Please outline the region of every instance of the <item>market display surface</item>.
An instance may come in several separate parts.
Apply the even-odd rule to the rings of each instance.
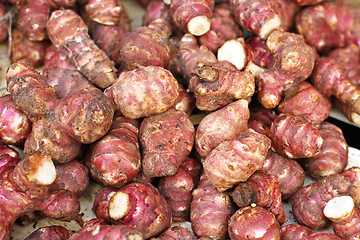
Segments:
[[[356,127],[360,127],[360,1],[292,0],[170,0],[102,0],[2,0],[0,4],[1,24],[0,138],[0,239],[226,239],[277,239],[281,240],[340,239],[355,239],[360,237],[360,150],[349,146],[341,128],[327,120],[332,116]]]

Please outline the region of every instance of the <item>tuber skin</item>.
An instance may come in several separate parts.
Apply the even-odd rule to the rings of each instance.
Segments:
[[[176,0],[172,0],[170,6],[170,12],[173,20],[179,29],[187,33],[189,33],[195,36],[200,36],[204,34],[209,31],[211,23],[210,24],[210,19],[212,16],[214,10],[215,0],[200,0],[190,1]]]
[[[98,191],[95,195],[95,196],[92,209],[97,219],[99,219],[105,223],[110,224],[111,220],[109,214],[109,203],[111,198],[118,190],[117,188],[111,187],[105,187]]]
[[[287,222],[288,218],[283,207],[281,194],[278,181],[276,177],[271,175],[259,172],[255,172],[246,182],[239,183],[231,193],[231,196],[233,200],[240,208],[255,204],[268,210],[275,216],[280,225]]]
[[[178,83],[170,71],[158,66],[150,66],[123,72],[122,72],[117,79],[115,84],[104,90],[105,95],[114,103],[116,109],[122,113],[126,118],[134,119],[164,112],[172,106],[173,106],[178,96]]]
[[[12,231],[13,224],[18,217],[24,214],[38,210],[46,212],[50,209],[49,215],[53,217],[57,216],[64,220],[77,219],[80,208],[80,204],[76,197],[66,190],[60,191],[66,195],[59,199],[55,197],[58,193],[52,194],[49,187],[56,179],[56,171],[51,158],[50,157],[39,153],[37,153],[27,156],[23,159],[15,166],[8,168],[2,172],[0,190],[2,196],[7,196],[0,201],[0,209],[2,213],[0,219],[2,223],[0,227],[0,238],[6,240],[10,239],[10,235]],[[55,200],[56,204],[54,206],[53,204]],[[42,206],[38,206],[40,202]],[[70,211],[68,212],[64,213],[64,211]]]
[[[346,104],[338,99],[333,99],[333,103],[334,107],[344,114],[347,118],[350,121],[359,126],[360,126],[360,115],[356,112],[353,109],[351,105]]]
[[[301,240],[308,236],[309,236],[314,233],[316,233],[313,230],[305,226],[298,224],[289,224],[287,225],[281,226],[281,240]]]
[[[69,230],[64,227],[60,226],[45,226],[47,227],[43,227],[39,228],[27,236],[24,240],[44,240],[48,239],[59,240],[65,240],[69,239],[72,234]]]
[[[248,62],[252,62],[253,63],[259,67],[267,69],[273,67],[275,63],[274,62],[274,57],[270,50],[266,45],[266,41],[255,35],[253,35],[248,38],[247,38],[245,43],[246,45],[246,53]]]
[[[192,193],[193,197],[191,204],[190,211],[190,220],[192,229],[197,238],[209,237],[207,238],[218,240],[225,240],[228,236],[227,230],[228,226],[228,222],[231,216],[235,212],[235,207],[230,197],[229,192],[221,192],[217,191],[215,187],[213,187],[211,183],[203,173],[200,178],[199,185],[194,189]]]
[[[47,20],[49,19],[51,12],[55,9],[66,8],[70,8],[75,6],[76,1],[74,0],[61,1],[53,0],[27,0],[24,6],[20,10],[17,22],[21,32],[25,35],[24,36],[32,41],[42,41],[48,39],[46,28]]]
[[[173,221],[190,221],[190,206],[192,199],[192,190],[197,187],[202,169],[200,163],[196,160],[192,158],[188,157],[180,166],[177,170],[175,174],[171,176],[167,176],[160,178],[157,187],[159,192],[164,196],[172,211],[172,217]]]
[[[326,120],[329,116],[332,108],[332,102],[330,98],[324,96],[313,86],[307,82],[302,82],[298,84],[299,90],[294,95],[287,98],[283,98],[277,107],[278,113],[290,113],[296,115],[300,115],[304,116],[316,125],[320,124]]]
[[[12,16],[6,16],[9,14],[6,11],[6,9],[5,4],[1,3],[0,4],[0,33],[1,31],[0,38],[0,42],[6,42],[4,41],[8,39],[9,20],[10,19],[8,18]]]
[[[258,36],[262,39],[266,40],[268,36],[272,31],[277,29],[281,29],[281,20],[278,13],[279,3],[275,0],[268,1],[266,0],[258,0],[254,1],[244,0],[230,0],[230,5],[234,16],[236,21],[246,30]]]
[[[63,51],[72,59],[78,70],[88,78],[88,80],[96,86],[103,89],[112,85],[116,79],[116,71],[114,64],[100,48],[99,49],[90,37],[88,33],[88,28],[80,16],[72,10],[67,9],[65,10],[57,10],[53,11],[47,23],[47,32],[52,43],[59,49]],[[61,28],[65,25],[71,28]]]
[[[142,171],[149,177],[173,176],[182,163],[190,153],[194,145],[195,129],[188,115],[182,111],[170,109],[163,113],[147,117],[141,122],[139,135],[139,139],[142,149]]]
[[[247,239],[251,240],[256,239],[264,239],[280,240],[280,226],[275,217],[271,212],[259,206],[253,207],[249,206],[238,209],[231,217],[229,221],[229,225],[228,230],[230,239],[238,240]]]
[[[325,239],[330,240],[340,240],[342,239],[333,234],[329,232],[318,232],[313,234],[312,234],[302,239],[307,240],[321,240]]]
[[[9,43],[10,47],[10,60],[12,63],[17,61],[21,59],[29,59],[35,67],[39,67],[43,65],[45,56],[46,49],[49,44],[49,41],[33,41],[27,38],[19,28],[14,28],[11,33],[11,42]]]
[[[301,115],[295,115],[288,113],[282,113],[277,116],[272,123],[270,128],[269,137],[272,142],[272,148],[278,153],[290,158],[294,159],[305,158],[315,156],[319,152],[321,147],[323,143],[323,139],[320,132],[318,128],[312,124],[310,120],[305,117]]]
[[[190,79],[189,88],[195,95],[197,108],[203,111],[214,111],[238,99],[250,99],[255,92],[255,80],[253,74],[247,71],[240,71],[231,63],[227,61],[218,61],[217,63],[210,65],[205,65],[195,68],[194,76]]]
[[[45,50],[45,54],[44,58],[43,67],[44,71],[45,71],[53,67],[57,67],[59,68],[76,70],[76,67],[69,57],[63,52],[62,51],[57,49],[53,44],[49,44],[47,48]]]
[[[93,144],[92,149],[89,154],[90,161],[89,165],[90,172],[93,179],[106,185],[106,186],[121,187],[135,179],[140,170],[141,162],[141,157],[138,138],[139,132],[139,121],[126,118],[120,114],[116,113],[111,127],[108,133],[94,144]]]
[[[211,25],[209,31],[198,38],[200,45],[204,45],[211,51],[215,53],[225,42],[231,39],[236,39],[242,36],[242,30],[236,22],[233,16],[228,2],[221,2],[223,3],[216,4],[214,8],[213,16],[210,20]]]
[[[0,175],[1,177],[2,173],[8,171],[9,167],[11,169],[15,167],[20,161],[20,156],[19,154],[14,148],[2,143],[0,145]]]
[[[86,222],[79,232],[73,234],[68,240],[90,240],[111,239],[126,240],[130,239],[137,240],[141,240],[145,239],[141,233],[141,232],[137,230],[130,226],[124,225],[107,225],[97,219],[93,219]]]
[[[355,44],[351,44],[347,46],[342,48],[338,48],[331,51],[328,56],[329,58],[333,58],[337,60],[339,62],[345,67],[348,75],[349,81],[356,85],[360,86],[360,47]]]
[[[295,23],[297,32],[304,37],[305,41],[310,45],[314,47],[321,53],[326,53],[333,49],[347,46],[352,43],[358,44],[357,43],[360,37],[360,32],[356,32],[356,22],[359,21],[359,16],[356,16],[356,8],[354,8],[348,4],[342,1],[329,2],[327,1],[313,6],[309,6],[299,11],[295,18]]]
[[[201,159],[205,159],[209,155],[211,151],[221,143],[225,141],[233,139],[237,137],[242,133],[247,130],[248,126],[248,120],[250,116],[249,106],[248,108],[249,102],[246,100],[240,99],[222,108],[210,113],[203,118],[199,124],[196,129],[195,140],[195,145],[197,153],[200,155]]]
[[[32,125],[31,121],[27,118],[25,114],[18,110],[9,94],[7,94],[0,97],[0,142],[7,144],[19,145],[23,144],[26,139],[30,134]]]
[[[300,224],[304,225],[312,229],[321,229],[328,225],[329,221],[324,215],[323,212],[326,202],[335,197],[346,195],[352,196],[355,202],[358,204],[358,195],[357,190],[359,186],[359,168],[350,168],[341,173],[328,176],[318,181],[302,187],[292,196],[290,200],[292,211],[296,221]]]
[[[237,137],[231,140],[225,141],[220,144],[202,161],[205,174],[216,189],[221,192],[230,189],[239,183],[247,180],[253,173],[261,168],[265,161],[267,153],[271,145],[271,140],[264,135],[258,133],[251,129],[248,129]]]
[[[98,88],[87,88],[76,92],[65,99],[61,100],[56,97],[55,90],[45,82],[41,75],[33,68],[30,61],[20,60],[10,66],[6,74],[7,85],[7,89],[16,105],[33,123],[32,131],[25,143],[24,150],[25,154],[36,152],[41,152],[51,155],[54,161],[65,162],[70,161],[77,156],[81,151],[80,147],[81,143],[87,144],[95,141],[104,135],[110,128],[114,112],[113,106],[108,98]]]
[[[286,32],[279,30],[274,30],[269,36],[266,41],[266,45],[273,56],[273,65],[269,68],[258,71],[249,69],[254,74],[256,81],[256,85],[258,92],[258,98],[262,105],[267,108],[275,108],[281,100],[283,96],[287,97],[293,95],[294,91],[296,92],[299,83],[305,81],[311,74],[314,68],[315,60],[315,50],[305,43],[304,39],[298,34]]]
[[[165,199],[153,185],[146,183],[134,182],[128,184],[121,188],[117,189],[115,193],[109,192],[113,194],[110,199],[108,205],[106,205],[106,200],[102,202],[104,209],[107,209],[111,223],[117,225],[125,225],[133,227],[137,230],[142,233],[145,239],[156,236],[168,228],[169,228],[172,222],[172,217],[170,208]],[[144,216],[148,216],[145,219]]]
[[[360,91],[358,87],[349,81],[347,73],[345,67],[335,60],[336,59],[326,57],[322,57],[317,60],[312,74],[309,80],[312,85],[322,94],[326,97],[333,97],[352,108],[352,112],[353,111],[359,114],[360,112]]]
[[[304,167],[308,174],[312,177],[318,179],[331,175],[336,174],[343,172],[346,167],[348,163],[348,146],[345,138],[341,129],[337,126],[331,123],[327,122],[322,122],[319,128],[321,135],[323,139],[323,143],[319,153],[312,157],[304,159]]]
[[[130,25],[130,19],[126,10],[123,6],[121,1],[113,0],[98,1],[96,0],[89,0],[85,6],[86,11],[89,15],[90,19],[100,24],[107,25],[118,25],[123,24]]]
[[[354,203],[353,199],[349,196],[340,196],[332,199],[327,202],[324,209],[324,215],[332,221],[332,227],[334,234],[341,238],[345,240],[350,239],[355,239],[359,237],[360,233],[360,226],[359,222],[360,216],[360,210]]]
[[[193,232],[188,229],[188,228],[180,226],[181,225],[177,225],[167,229],[157,237],[154,237],[150,239],[153,240],[194,240],[196,239]]]
[[[278,14],[281,20],[281,25],[283,30],[288,32],[292,32],[294,30],[295,26],[295,17],[296,15],[301,9],[300,5],[295,1],[281,0],[277,0],[278,3],[280,8]]]
[[[265,162],[259,171],[276,177],[278,181],[281,194],[283,201],[288,199],[303,186],[305,179],[305,171],[298,162],[294,160],[281,155],[269,149]]]
[[[43,71],[42,75],[44,79],[47,84],[54,88],[56,96],[61,99],[64,99],[80,90],[87,88],[97,88],[89,82],[80,72],[75,69],[69,69],[58,67],[53,67]]]
[[[170,59],[170,51],[168,43],[171,32],[171,26],[169,20],[162,18],[158,18],[146,26],[142,26],[135,29],[124,36],[121,42],[120,56],[120,60],[121,68],[125,70],[131,70],[142,67],[147,66],[158,66],[166,68]]]

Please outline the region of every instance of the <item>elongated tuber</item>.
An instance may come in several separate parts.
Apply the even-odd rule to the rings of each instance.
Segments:
[[[315,232],[311,229],[305,226],[298,224],[287,224],[289,225],[285,225],[281,226],[281,240],[301,240],[310,235],[314,233]]]
[[[197,162],[197,160],[188,157],[180,166],[177,170],[175,174],[171,176],[167,176],[160,178],[157,187],[159,191],[166,199],[172,211],[172,217],[174,221],[188,221],[190,218],[190,206],[192,199],[192,190],[196,187],[199,180],[201,171],[202,171],[200,163]]]
[[[114,64],[101,49],[96,46],[94,42],[90,37],[88,33],[88,29],[81,17],[72,10],[57,10],[53,11],[47,23],[47,32],[52,43],[58,48],[67,53],[76,65],[78,70],[84,74],[89,80],[93,84],[100,88],[106,88],[110,86],[115,82],[116,76]],[[63,28],[65,25],[71,28]]]
[[[218,191],[224,191],[233,187],[238,183],[246,181],[253,173],[261,168],[265,161],[267,153],[270,148],[271,140],[264,135],[257,133],[253,129],[248,129],[233,140],[224,141],[214,149],[210,153],[203,162],[204,171],[209,180]]]
[[[224,141],[230,140],[235,138],[238,136],[248,128],[247,124],[250,114],[248,105],[249,105],[248,101],[241,99],[229,104],[223,108],[208,114],[202,119],[198,126],[196,130],[195,141],[195,146],[197,151],[202,159],[206,158],[212,150]]]
[[[190,153],[193,147],[194,143],[195,129],[188,115],[184,112],[172,109],[166,110],[166,112],[148,117],[143,120],[140,126],[139,138],[142,149],[142,170],[147,176],[154,177],[169,176],[174,175],[181,164]]]
[[[330,175],[339,173],[343,172],[346,167],[348,163],[348,145],[343,134],[342,130],[337,126],[331,123],[327,122],[322,122],[319,128],[321,135],[323,139],[323,143],[318,154],[312,157],[304,159],[304,167],[307,171],[310,176],[319,179]]]
[[[231,216],[235,212],[235,207],[230,197],[229,192],[221,192],[217,191],[215,187],[213,187],[211,183],[204,174],[202,174],[198,187],[192,191],[193,198],[190,209],[190,220],[192,229],[195,234],[198,238],[204,237],[208,237],[212,239],[221,239],[225,240],[228,236],[227,230],[228,228],[228,222]]]
[[[141,157],[138,138],[139,130],[139,121],[128,119],[117,113],[114,118],[112,125],[108,133],[102,138],[93,144],[92,150],[90,152],[89,167],[92,178],[108,186],[121,187],[127,183],[133,181],[140,170],[141,162]]]

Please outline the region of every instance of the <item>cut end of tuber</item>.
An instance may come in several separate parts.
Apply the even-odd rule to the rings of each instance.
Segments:
[[[275,30],[280,29],[282,29],[281,24],[281,20],[279,16],[277,15],[275,15],[275,16],[268,20],[262,27],[259,34],[260,38],[266,40],[270,33]]]
[[[128,194],[124,192],[118,191],[120,192],[116,192],[111,198],[109,204],[109,215],[112,219],[117,220],[119,220],[123,218],[128,214],[130,207],[130,198]]]
[[[27,175],[28,179],[42,185],[49,185],[53,183],[55,181],[56,177],[56,170],[52,160],[50,156],[46,155],[39,154],[35,154],[28,157],[30,166],[29,167],[30,170]]]
[[[187,26],[188,32],[195,36],[200,36],[204,34],[210,30],[211,23],[208,17],[204,16],[197,16],[189,21]]]
[[[335,222],[340,221],[342,221],[350,216],[354,208],[354,202],[351,196],[339,196],[341,197],[336,197],[328,201],[323,211],[325,216],[331,220]]]
[[[219,61],[224,60],[226,60],[230,62],[236,66],[236,68],[240,70],[244,68],[246,64],[247,58],[246,52],[245,45],[238,40],[236,39],[232,39],[227,41],[219,48],[217,53],[217,57]]]

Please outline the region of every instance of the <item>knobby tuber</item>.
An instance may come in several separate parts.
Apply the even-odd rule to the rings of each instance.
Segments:
[[[254,74],[256,81],[256,85],[258,92],[257,96],[262,105],[268,108],[275,108],[279,103],[283,97],[291,96],[298,88],[298,84],[304,81],[309,77],[313,70],[315,62],[315,51],[311,46],[307,45],[301,35],[279,30],[274,30],[269,36],[266,41],[266,45],[273,56],[273,61],[264,59],[266,61],[272,62],[272,66],[266,69],[262,69],[247,67]],[[260,49],[265,49],[261,46],[260,44]]]
[[[237,22],[246,30],[259,36],[263,39],[267,39],[268,35],[274,30],[281,29],[281,20],[278,14],[278,10],[279,6],[277,0],[266,1],[268,0],[258,0],[254,1],[244,0],[230,0],[231,9]]]
[[[170,57],[170,50],[168,44],[169,38],[171,34],[171,28],[169,20],[162,18],[158,18],[146,26],[138,27],[124,36],[121,42],[120,56],[120,61],[121,67],[125,70],[132,70],[144,66],[158,66],[166,68],[168,64]]]
[[[22,144],[29,135],[31,131],[31,127],[32,125],[30,120],[26,116],[26,115],[17,109],[10,95],[6,94],[0,98],[0,142],[7,144],[11,144],[18,145]]]
[[[349,81],[347,73],[345,67],[333,58],[322,57],[317,60],[311,76],[309,79],[310,83],[322,94],[326,97],[333,97],[337,99],[341,102],[345,104],[350,106],[354,112],[360,114],[360,91],[359,87]]]
[[[340,196],[332,199],[327,202],[323,211],[325,216],[332,221],[332,226],[335,235],[336,235],[342,239],[347,240],[359,238],[360,234],[360,210],[358,206],[355,206],[353,199],[349,196]]]
[[[126,117],[132,119],[149,116],[154,114],[161,113],[173,106],[178,96],[178,83],[170,71],[158,66],[150,66],[122,72],[117,79],[115,84],[104,90],[105,95],[113,102],[117,110],[121,112]]]
[[[15,104],[20,110],[26,114],[33,124],[32,132],[25,142],[25,153],[40,152],[51,155],[54,160],[62,162],[70,161],[80,153],[80,143],[90,143],[95,141],[104,135],[110,128],[114,112],[113,106],[108,98],[98,89],[94,87],[82,89],[62,100],[57,98],[54,88],[47,84],[42,77],[33,67],[29,61],[21,60],[10,66],[6,74],[7,88],[10,93]]]
[[[212,16],[214,10],[215,0],[196,0],[192,1],[176,0],[172,0],[170,6],[170,12],[173,19],[175,23],[182,31],[187,32],[195,36],[200,36],[204,34],[209,31],[211,23],[210,24],[210,19]]]
[[[195,159],[188,157],[180,166],[177,170],[175,174],[171,176],[167,176],[160,178],[157,187],[159,191],[166,199],[172,212],[172,219],[175,221],[188,221],[190,218],[190,206],[192,199],[192,190],[196,187],[199,180],[202,169],[200,164]]]
[[[97,1],[99,0],[89,0],[85,6],[85,8],[91,19],[96,22],[105,25],[109,25],[130,24],[130,20],[128,14],[121,1],[113,0]]]
[[[170,109],[165,112],[147,117],[141,122],[140,129],[139,138],[142,149],[142,170],[147,176],[154,177],[169,176],[174,175],[181,164],[190,153],[194,145],[195,129],[188,115],[182,111]]]
[[[323,139],[323,143],[318,154],[309,158],[304,159],[304,167],[307,171],[310,176],[319,179],[330,175],[339,173],[343,172],[346,167],[348,163],[348,146],[342,131],[339,127],[331,123],[327,122],[322,122],[319,128],[321,136]]]
[[[66,53],[74,63],[79,71],[85,75],[89,80],[93,84],[100,88],[106,88],[112,85],[116,79],[116,74],[114,64],[108,57],[94,42],[90,37],[88,33],[88,28],[80,16],[72,10],[68,9],[66,10],[57,10],[53,11],[47,23],[47,31],[52,44]],[[63,26],[68,26],[68,28],[63,28]]]
[[[253,74],[248,71],[239,71],[236,66],[228,61],[219,61],[210,65],[204,65],[196,67],[192,77],[189,81],[189,89],[195,94],[196,104],[197,108],[204,111],[213,111],[222,107],[238,99],[250,99],[255,92],[255,80]]]
[[[259,172],[255,172],[246,182],[239,183],[230,194],[233,200],[240,208],[248,206],[255,204],[268,210],[275,216],[280,225],[286,222],[288,219],[282,204],[282,199],[278,181],[276,177],[268,174]]]
[[[265,239],[280,240],[280,226],[274,215],[269,211],[259,206],[253,207],[249,206],[238,209],[231,217],[229,221],[229,225],[228,230],[230,239],[235,240],[252,239],[250,240],[261,239]]]
[[[326,202],[335,197],[345,195],[349,195],[358,201],[357,190],[359,187],[359,168],[350,168],[341,173],[328,176],[318,181],[302,187],[292,196],[290,200],[292,211],[297,222],[313,229],[320,229],[325,227],[330,221],[324,216],[323,212]]]
[[[258,133],[251,129],[248,129],[237,137],[231,140],[225,141],[221,143],[214,149],[210,153],[202,162],[203,164],[205,174],[213,185],[219,191],[224,191],[233,187],[238,183],[246,181],[253,173],[261,168],[265,161],[267,153],[271,145],[271,140],[264,135]]]
[[[211,183],[204,174],[202,174],[198,187],[194,189],[192,193],[193,197],[191,204],[190,211],[190,220],[192,229],[198,238],[204,237],[208,237],[212,239],[225,240],[228,235],[227,230],[228,226],[228,222],[231,216],[235,212],[235,207],[230,197],[229,192],[221,192],[217,191],[215,187],[213,187]]]
[[[166,229],[169,228],[172,222],[172,217],[170,208],[165,199],[153,185],[146,183],[134,182],[126,185],[119,189],[116,189],[115,192],[109,191],[112,196],[109,198],[104,193],[103,198],[105,201],[102,201],[104,210],[109,216],[110,223],[118,225],[126,225],[134,228],[143,234],[144,238],[152,237],[158,235]],[[110,201],[106,201],[107,197]]]
[[[237,137],[249,127],[247,125],[250,114],[248,105],[249,105],[248,101],[240,99],[222,108],[210,113],[203,118],[197,127],[195,137],[195,144],[196,150],[202,159],[205,159],[214,148],[224,141],[233,139]]]
[[[303,36],[307,43],[316,48],[320,52],[325,53],[333,49],[346,46],[352,43],[358,44],[360,33],[356,31],[356,25],[359,20],[359,16],[355,13],[359,10],[342,1],[335,1],[331,2],[325,1],[325,2],[312,6],[305,7],[296,15],[295,20],[296,30]]]
[[[117,113],[114,118],[111,128],[107,134],[95,143],[94,142],[92,148],[89,152],[89,167],[92,178],[108,186],[121,187],[127,183],[135,180],[137,174],[139,173],[141,164],[141,158],[138,139],[139,131],[139,122],[136,120],[128,119]]]
[[[284,97],[277,107],[278,113],[290,113],[296,115],[300,115],[304,116],[316,125],[321,123],[330,116],[330,112],[332,108],[332,102],[330,98],[324,96],[313,86],[307,82],[302,82],[298,85],[299,89],[294,95],[287,97],[289,98]]]
[[[10,236],[14,222],[21,215],[32,212],[36,210],[42,210],[50,216],[55,217],[59,217],[64,220],[77,219],[80,209],[80,204],[76,197],[66,190],[57,192],[52,192],[49,186],[56,180],[56,171],[52,159],[48,156],[38,153],[27,156],[23,159],[15,166],[8,168],[2,172],[0,181],[1,195],[6,197],[1,199],[0,204],[0,208],[1,212],[0,219],[2,223],[0,227],[0,238],[5,240],[10,239]],[[55,196],[59,194],[62,195],[59,199]]]
[[[268,109],[263,106],[257,102],[252,102],[249,107],[250,113],[250,117],[248,121],[248,127],[251,128],[257,132],[263,134],[267,136],[269,136],[271,125],[274,120],[277,116],[278,114],[275,109]]]
[[[272,123],[270,128],[269,137],[272,142],[272,148],[278,153],[293,159],[304,158],[314,156],[319,152],[323,142],[320,131],[317,127],[313,125],[311,121],[305,117],[301,115],[296,115],[288,113],[282,113],[277,116]]]
[[[298,224],[287,224],[289,225],[285,225],[281,226],[281,240],[301,240],[310,235],[314,233],[315,232],[311,229],[305,226]]]

